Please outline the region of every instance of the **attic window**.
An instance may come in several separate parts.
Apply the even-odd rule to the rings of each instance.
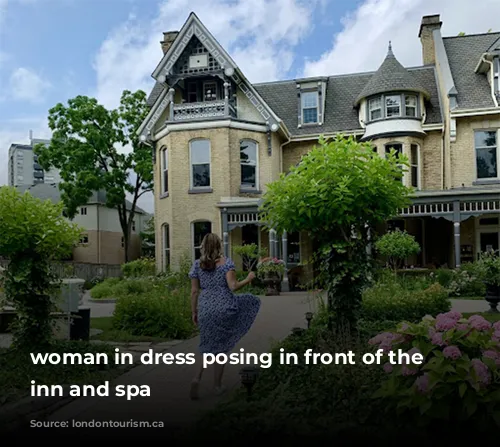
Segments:
[[[318,123],[318,106],[319,104],[318,91],[304,91],[301,95],[302,119],[302,124],[313,124]]]

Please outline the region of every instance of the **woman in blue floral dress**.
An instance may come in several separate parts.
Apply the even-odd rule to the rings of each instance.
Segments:
[[[192,288],[191,297],[193,322],[199,327],[200,335],[200,344],[199,349],[201,354],[208,353],[214,354],[229,353],[243,336],[248,332],[254,322],[260,308],[260,299],[252,294],[235,295],[234,292],[251,283],[255,277],[254,273],[250,272],[245,280],[237,282],[234,263],[230,259],[223,257],[221,240],[216,234],[210,233],[205,236],[202,242],[200,259],[195,261],[189,274],[192,281]],[[215,392],[220,395],[225,389],[222,385],[224,366],[215,364],[214,378]],[[198,399],[198,391],[203,372],[203,367],[201,363],[199,370],[191,385],[191,399]]]

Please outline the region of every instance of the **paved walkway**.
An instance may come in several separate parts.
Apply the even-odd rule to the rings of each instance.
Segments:
[[[202,384],[200,401],[190,401],[188,397],[190,382],[195,373],[197,366],[141,365],[118,379],[113,385],[142,384],[148,385],[151,390],[151,397],[137,397],[130,401],[115,396],[104,398],[81,398],[62,408],[50,417],[51,421],[73,420],[80,421],[161,421],[172,430],[191,424],[199,417],[200,413],[213,407],[219,399],[212,394],[212,371],[208,370]],[[300,326],[305,327],[305,312],[317,310],[313,299],[302,293],[289,293],[274,297],[263,297],[261,310],[252,329],[236,348],[235,352],[242,348],[247,352],[261,353],[268,351],[272,342],[283,338],[290,334],[292,327]],[[225,374],[225,385],[230,389],[240,386],[239,371],[242,365],[229,365]],[[175,354],[197,352],[198,337],[169,348],[169,352]]]
[[[104,303],[96,302],[90,302],[91,295],[90,297],[90,291],[86,291],[84,295],[83,300],[82,306],[86,307],[91,309],[91,318],[100,317],[105,317],[112,316],[114,312],[115,308],[115,303],[110,303],[102,302]]]

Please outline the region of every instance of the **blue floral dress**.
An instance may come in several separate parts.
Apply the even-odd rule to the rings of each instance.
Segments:
[[[189,274],[189,278],[198,278],[201,290],[198,299],[198,325],[200,333],[200,352],[216,354],[221,353],[229,353],[243,336],[249,331],[258,313],[261,304],[259,298],[251,294],[234,294],[227,285],[226,274],[231,270],[235,270],[234,263],[227,257],[225,263],[218,266],[212,271],[205,271],[200,268],[199,260],[195,261]]]

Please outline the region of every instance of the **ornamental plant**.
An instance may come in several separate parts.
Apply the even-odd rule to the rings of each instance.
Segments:
[[[496,422],[500,427],[500,321],[492,324],[480,315],[474,315],[467,319],[457,311],[439,314],[436,318],[429,316],[424,317],[421,322],[414,324],[405,322],[401,323],[396,331],[381,333],[368,342],[385,352],[401,350],[410,354],[420,353],[424,359],[421,365],[410,363],[395,365],[387,361],[383,367],[387,374],[387,378],[376,392],[374,397],[386,400],[388,411],[407,416],[415,423],[429,424],[444,420],[455,423],[467,420],[487,425]]]
[[[376,242],[375,245],[376,250],[383,256],[387,258],[387,262],[390,268],[395,271],[401,267],[405,259],[420,252],[420,246],[413,236],[404,231],[397,229],[397,230],[389,232],[380,237]]]
[[[275,275],[282,277],[285,271],[285,265],[284,261],[277,258],[269,258],[269,257],[261,260],[257,265],[257,276],[260,278],[265,278],[266,276]]]
[[[487,252],[482,254],[477,264],[480,276],[483,281],[489,286],[496,287],[500,287],[500,255],[494,252]]]

